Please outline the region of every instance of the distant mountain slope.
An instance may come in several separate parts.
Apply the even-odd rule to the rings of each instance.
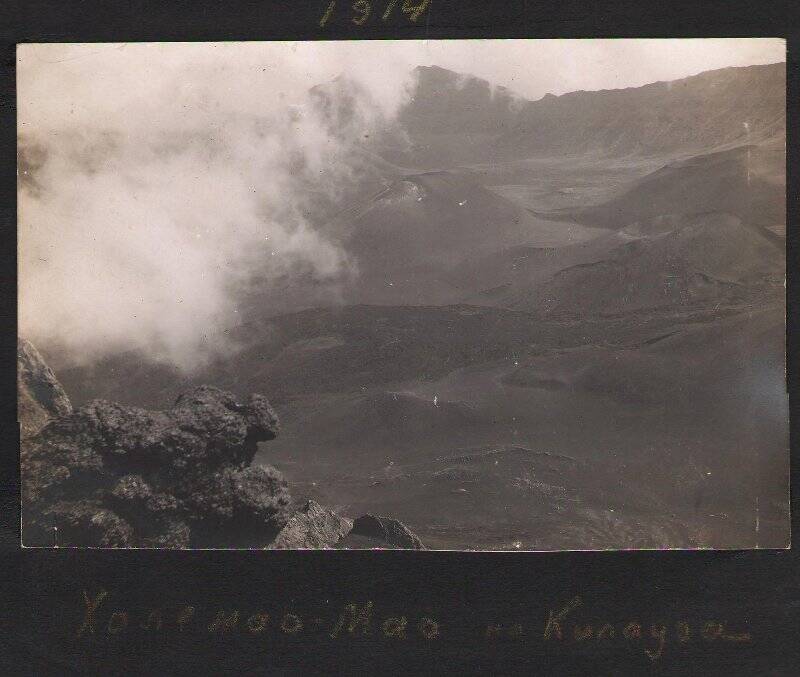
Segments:
[[[496,87],[481,79],[434,66],[415,69],[415,86],[407,103],[400,109],[396,127],[383,140],[382,155],[394,163],[427,168],[443,168],[486,161],[501,162],[532,157],[591,154],[608,156],[694,154],[735,145],[783,142],[785,135],[786,83],[784,63],[753,66],[724,68],[681,79],[616,90],[580,91],[530,101],[503,87]]]
[[[592,92],[575,92],[556,97],[551,95],[525,106],[519,114],[517,126],[486,147],[486,152],[494,151],[495,157],[515,156],[524,157],[539,154],[596,152],[616,155],[706,151],[728,144],[760,143],[785,136],[785,62],[767,65],[715,70],[679,80],[649,84],[642,87]]]

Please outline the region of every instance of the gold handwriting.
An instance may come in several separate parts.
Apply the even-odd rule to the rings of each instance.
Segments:
[[[431,0],[403,0],[401,7],[401,13],[407,16],[411,22],[416,23],[430,6]],[[370,0],[357,0],[350,6],[355,15],[350,18],[351,22],[358,26],[364,25],[371,16],[374,3]],[[324,28],[330,21],[336,8],[336,0],[332,0],[327,6],[319,22],[320,28]],[[387,22],[391,17],[399,0],[389,0],[381,16],[382,21]]]

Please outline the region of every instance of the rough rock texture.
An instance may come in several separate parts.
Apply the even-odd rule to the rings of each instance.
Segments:
[[[338,542],[350,532],[353,524],[352,520],[339,516],[332,511],[312,500],[308,500],[305,505],[292,515],[288,521],[269,548],[278,550],[291,549],[325,549],[334,547]]]
[[[72,406],[63,388],[36,348],[27,340],[18,338],[18,418],[20,425],[21,438],[26,438],[36,434],[51,419],[66,415],[72,412]]]
[[[349,534],[339,542],[338,547],[348,549],[380,548],[395,549],[407,549],[422,550],[426,549],[420,539],[403,524],[395,519],[367,514],[356,519]]]
[[[27,546],[93,547],[214,548],[322,549],[329,548],[424,548],[420,540],[401,523],[386,517],[362,516],[354,522],[310,500],[292,504],[286,482],[275,468],[251,465],[259,442],[273,439],[279,431],[278,419],[265,397],[255,394],[243,405],[231,393],[203,385],[181,395],[169,411],[150,411],[97,399],[75,411],[55,375],[32,344],[20,338],[18,353],[19,416],[22,430],[21,458],[23,511],[23,543]]]
[[[288,521],[291,502],[287,485],[278,471],[269,467],[251,466],[258,442],[273,439],[278,432],[278,419],[265,397],[253,394],[245,404],[238,403],[232,394],[203,385],[180,396],[170,411],[150,411],[97,400],[52,422],[24,442],[21,453],[23,488],[23,541],[25,545],[119,547],[265,547]]]

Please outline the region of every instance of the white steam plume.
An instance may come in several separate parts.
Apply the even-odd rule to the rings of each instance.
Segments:
[[[139,349],[189,370],[217,351],[230,348],[226,330],[238,321],[235,291],[254,273],[267,279],[283,275],[299,263],[319,281],[334,281],[353,272],[345,252],[312,226],[306,215],[310,192],[334,198],[354,172],[353,149],[396,112],[403,100],[405,64],[396,63],[396,74],[348,63],[347,55],[320,68],[318,46],[266,45],[80,45],[32,45],[19,52],[20,96],[19,322],[21,335],[66,354],[70,361],[93,360],[113,350]],[[335,69],[345,70],[358,84],[348,87],[347,119],[333,123],[308,94],[308,86],[329,79]]]

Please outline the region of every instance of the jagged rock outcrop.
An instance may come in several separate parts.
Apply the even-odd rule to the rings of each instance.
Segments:
[[[309,500],[291,516],[286,524],[268,549],[284,550],[289,549],[326,549],[334,547],[339,541],[349,533],[353,525],[353,521],[340,516],[313,500]]]
[[[23,542],[27,545],[55,545],[113,547],[265,547],[289,520],[291,502],[287,484],[275,468],[251,465],[258,442],[273,439],[278,431],[278,418],[263,395],[251,395],[247,403],[238,403],[233,394],[203,385],[181,395],[169,411],[149,411],[98,400],[57,419],[24,442],[21,455],[23,487]]]
[[[286,524],[268,548],[276,550],[297,549],[405,549],[422,550],[426,549],[421,540],[402,523],[392,518],[375,516],[368,514],[353,520],[341,516],[310,499],[288,519]]]
[[[345,549],[364,549],[373,548],[422,550],[427,549],[417,535],[412,532],[402,523],[395,519],[367,514],[356,519],[349,534],[338,543],[337,547]]]
[[[293,504],[286,482],[276,468],[251,465],[259,442],[274,439],[280,429],[277,416],[264,396],[255,394],[242,404],[229,392],[203,385],[182,394],[168,411],[150,411],[97,399],[74,411],[61,384],[32,344],[20,339],[18,354],[23,518],[23,542],[26,546],[95,547],[323,549],[330,548],[424,548],[419,539],[397,520],[367,515],[352,521],[311,500]]]
[[[27,340],[18,338],[18,415],[21,437],[26,438],[35,434],[51,419],[66,415],[72,412],[72,406],[63,388],[36,348]]]

